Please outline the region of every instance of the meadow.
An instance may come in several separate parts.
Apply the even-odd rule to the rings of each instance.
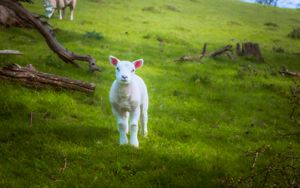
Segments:
[[[102,72],[88,73],[86,62],[77,62],[84,67],[77,68],[60,60],[49,48],[39,33],[31,29],[10,28],[0,27],[0,49],[15,49],[24,52],[23,56],[0,56],[1,67],[8,63],[16,63],[23,66],[31,64],[41,71],[95,83],[97,88],[93,94],[64,90],[26,88],[15,83],[1,81],[0,90],[0,187],[275,187],[300,186],[299,161],[300,148],[299,139],[300,111],[299,107],[290,117],[293,108],[291,88],[300,87],[300,80],[277,73],[282,67],[300,72],[300,56],[293,53],[300,53],[300,40],[287,37],[294,27],[300,27],[300,11],[244,3],[237,0],[90,0],[78,0],[74,21],[69,21],[69,10],[64,20],[59,20],[57,12],[49,22],[56,31],[56,36],[60,43],[70,50],[80,54],[89,54],[97,59],[97,65],[103,68]],[[108,98],[110,86],[115,78],[115,71],[108,61],[109,54],[124,60],[144,59],[144,66],[136,72],[147,84],[150,101],[149,112],[149,133],[148,138],[139,137],[140,146],[138,150],[130,146],[119,146],[118,142],[119,136]],[[183,55],[199,54],[204,43],[208,43],[208,51],[213,51],[228,44],[234,44],[248,41],[258,42],[266,63],[256,62],[252,59],[240,57],[232,60],[224,56],[213,59],[205,58],[200,62],[175,62]],[[23,5],[34,13],[45,14],[40,0],[32,4]],[[284,53],[278,53],[273,51],[273,47],[283,47]],[[30,116],[31,112],[34,117],[30,126]],[[272,27],[265,23],[274,23]]]

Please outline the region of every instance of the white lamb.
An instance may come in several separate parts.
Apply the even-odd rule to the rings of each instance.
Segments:
[[[59,12],[59,18],[62,19],[64,17],[65,13],[65,9],[68,5],[70,8],[71,13],[70,16],[70,20],[73,20],[74,18],[74,11],[76,4],[77,0],[44,0],[44,5],[46,12],[46,16],[49,18],[51,18],[57,8]]]
[[[148,131],[147,128],[147,121],[148,117],[147,113],[148,107],[148,95],[146,86],[144,82],[140,77],[135,74],[135,70],[143,65],[143,59],[140,59],[133,62],[126,61],[122,61],[110,55],[109,60],[112,65],[116,66],[116,79],[113,83],[111,87],[110,94],[110,101],[112,106],[112,110],[117,122],[118,127],[120,135],[120,144],[122,145],[128,143],[127,135],[128,131],[128,116],[130,120],[130,144],[135,147],[139,147],[138,137],[137,139],[138,129],[138,121],[141,116],[141,135],[146,136]]]

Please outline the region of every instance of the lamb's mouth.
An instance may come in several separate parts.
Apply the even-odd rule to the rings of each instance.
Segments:
[[[121,79],[121,81],[120,82],[124,84],[128,84],[129,83],[127,79]]]

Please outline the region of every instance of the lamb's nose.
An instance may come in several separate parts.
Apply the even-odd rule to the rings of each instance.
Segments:
[[[122,79],[127,79],[129,77],[127,76],[122,75]]]

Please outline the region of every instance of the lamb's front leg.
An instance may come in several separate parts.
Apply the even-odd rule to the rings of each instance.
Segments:
[[[134,146],[134,147],[138,147],[139,146],[138,137],[137,139],[138,131],[138,123],[140,115],[140,109],[138,108],[137,107],[134,111],[130,112],[130,144]]]
[[[117,111],[117,110],[113,108],[113,112],[115,117],[116,118],[119,131],[120,137],[120,145],[128,144],[127,134],[128,130],[128,116],[126,112],[121,112],[121,113]]]

